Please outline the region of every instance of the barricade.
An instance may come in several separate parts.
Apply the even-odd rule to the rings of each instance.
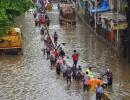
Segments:
[[[48,27],[45,27],[47,31],[49,37],[54,48],[55,48],[55,44],[53,39],[50,33],[49,34],[49,30]]]

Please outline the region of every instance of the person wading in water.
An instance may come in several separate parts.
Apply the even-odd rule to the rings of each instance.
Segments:
[[[77,52],[76,51],[75,49],[74,52],[72,56],[73,60],[73,66],[77,66],[78,58],[79,56]]]
[[[57,47],[57,44],[58,36],[56,32],[55,31],[53,38],[54,38],[54,42]]]
[[[65,55],[65,53],[63,49],[61,48],[63,47],[60,47],[59,56],[61,56],[63,58]]]
[[[84,80],[83,89],[85,93],[86,89],[88,92],[90,88],[89,82],[90,78],[88,74],[88,72],[86,72],[86,74],[84,76]]]
[[[67,85],[70,81],[70,85],[71,83],[72,71],[70,67],[68,67],[66,73],[66,75]]]
[[[102,100],[102,96],[104,92],[102,86],[101,87],[100,83],[98,83],[96,89],[95,93],[96,91],[96,100]]]

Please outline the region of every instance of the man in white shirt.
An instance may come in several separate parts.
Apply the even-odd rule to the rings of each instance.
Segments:
[[[65,74],[67,70],[67,66],[65,61],[63,59],[63,62],[61,66],[61,70],[63,73],[63,77],[65,77]]]

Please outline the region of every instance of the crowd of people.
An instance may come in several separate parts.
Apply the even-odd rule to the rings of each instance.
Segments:
[[[39,12],[35,11],[33,14],[35,21],[35,26],[40,27],[43,25],[48,26],[49,28],[50,20],[46,12],[46,10],[41,11],[43,10],[39,10]]]
[[[40,28],[40,32],[42,39],[43,42],[44,40],[44,46],[42,50],[44,56],[46,56],[47,60],[50,60],[50,65],[51,69],[55,69],[57,74],[58,75],[62,75],[66,80],[67,84],[71,84],[72,80],[76,80],[78,82],[82,82],[83,84],[83,91],[90,91],[91,87],[92,89],[92,85],[91,83],[97,81],[95,89],[96,95],[96,100],[101,100],[102,95],[104,91],[103,92],[103,87],[104,85],[109,86],[107,85],[112,85],[112,77],[113,77],[112,73],[109,68],[102,76],[107,76],[107,82],[103,82],[103,80],[101,78],[95,79],[94,78],[93,71],[93,65],[89,65],[88,69],[84,72],[83,73],[82,66],[78,65],[79,56],[80,56],[77,50],[73,50],[73,54],[71,56],[72,62],[73,60],[73,65],[71,66],[68,64],[67,59],[69,59],[69,56],[67,56],[62,46],[60,45],[62,44],[58,45],[57,46],[58,36],[57,32],[54,32],[54,34],[51,38],[46,27],[50,27],[49,26],[48,24],[43,24],[41,20],[40,24],[38,24],[39,27],[42,27]],[[39,13],[39,15],[35,12],[34,11],[35,26],[37,26],[37,19],[35,18],[40,15],[41,15],[41,13]],[[49,18],[49,17],[46,12],[46,14],[48,20]],[[43,13],[42,11],[42,14],[44,14],[45,12]],[[93,79],[95,80],[93,82]],[[63,45],[65,45],[64,43]]]

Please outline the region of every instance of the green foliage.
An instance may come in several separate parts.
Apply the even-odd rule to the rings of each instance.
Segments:
[[[0,29],[0,37],[3,35],[4,31],[3,29]]]
[[[11,21],[12,22],[14,19],[14,18],[22,13],[26,12],[32,5],[33,7],[33,3],[32,0],[0,0],[0,26],[5,25],[9,25]],[[0,28],[0,34],[4,33],[3,32],[3,30],[2,32]]]

